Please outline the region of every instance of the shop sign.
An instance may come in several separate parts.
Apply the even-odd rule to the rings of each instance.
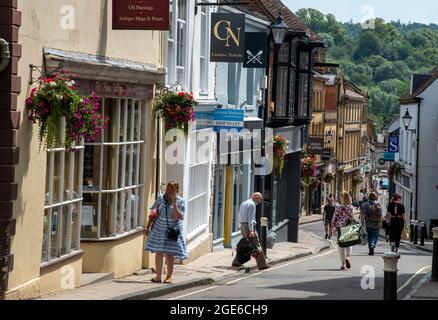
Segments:
[[[389,136],[388,148],[389,152],[395,153],[399,152],[399,136],[394,135],[390,135],[392,136]]]
[[[320,155],[324,154],[324,138],[322,137],[309,137],[307,144],[307,152],[310,154],[316,154]]]
[[[170,22],[170,3],[166,0],[113,0],[112,4],[113,6],[113,30],[125,29],[130,30],[169,30]]]
[[[395,161],[395,153],[393,152],[385,152],[384,155],[384,160],[387,161]]]
[[[265,68],[267,63],[267,34],[262,32],[262,33],[249,32],[245,34],[245,59],[243,65],[244,68]]]
[[[226,109],[218,108],[213,111],[195,112],[195,119],[197,128],[203,128],[210,127],[214,129],[214,131],[219,132],[223,129],[227,130],[231,130],[233,129],[239,132],[243,129],[244,125],[244,110],[230,109]]]
[[[94,91],[98,96],[107,97],[115,97],[138,98],[153,98],[153,86],[147,85],[142,85],[126,83],[118,82],[88,80],[78,79],[75,80],[78,87],[79,91],[82,95],[89,95]]]
[[[223,13],[211,13],[211,42],[210,61],[215,62],[244,62],[245,44],[245,14]]]

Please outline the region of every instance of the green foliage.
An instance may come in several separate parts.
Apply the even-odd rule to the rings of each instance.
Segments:
[[[369,103],[370,113],[369,117],[376,123],[379,131],[392,118],[392,114],[399,111],[399,97],[409,92],[411,73],[429,73],[438,63],[438,24],[427,25],[419,23],[404,24],[399,21],[386,23],[383,19],[376,19],[374,30],[363,30],[361,24],[352,22],[342,23],[338,22],[332,14],[325,15],[317,10],[313,9],[301,9],[296,13],[312,30],[321,36],[328,43],[327,61],[339,63],[341,70],[351,82],[369,92],[370,98]]]

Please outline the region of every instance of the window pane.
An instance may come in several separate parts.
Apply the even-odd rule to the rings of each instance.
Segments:
[[[185,39],[186,27],[185,23],[178,22],[177,26],[178,28],[177,33],[178,31],[177,48],[177,66],[181,66],[181,67],[185,66],[185,62],[184,45]]]
[[[301,73],[299,77],[300,81],[299,86],[299,101],[298,116],[305,117],[307,116],[308,93],[309,88],[308,87],[308,82],[309,74],[305,73]]]
[[[290,46],[289,42],[284,42],[281,46],[278,56],[278,62],[283,63],[289,63],[289,54]]]
[[[100,159],[101,155],[100,154],[100,146],[90,146],[86,145],[84,152],[84,158],[83,181],[83,185],[84,190],[100,190],[101,186],[100,185]],[[78,165],[78,160],[76,164]],[[79,183],[79,181],[76,182]]]
[[[295,112],[294,113],[295,107],[295,100],[296,94],[295,96],[296,84],[296,73],[294,69],[290,69],[291,74],[290,78],[289,95],[289,117],[293,117]]]
[[[60,230],[60,223],[62,211],[62,207],[57,207],[52,209],[52,216],[50,234],[51,243],[50,252],[50,259],[53,259],[58,257],[59,256],[58,243],[58,237]]]
[[[49,188],[49,184],[51,177],[50,166],[51,168],[51,160],[50,162],[51,156],[51,152],[47,152],[46,161],[46,177],[45,192],[46,190],[45,197],[45,205],[49,205],[51,201],[51,197]]]
[[[79,246],[78,235],[79,237],[78,230],[79,225],[80,206],[81,208],[80,202],[77,202],[72,204],[71,229],[71,250],[75,251],[80,249]]]
[[[187,2],[187,0],[178,0],[178,18],[182,20],[186,20]]]
[[[278,67],[277,70],[277,91],[275,107],[275,115],[278,116],[286,116],[287,93],[288,85],[287,79],[288,75],[288,67]]]
[[[105,115],[109,118],[108,125],[105,129],[105,131],[104,138],[105,142],[117,142],[117,140],[119,132],[117,132],[117,125],[119,124],[120,118],[119,105],[117,101],[119,101],[116,99],[106,99]],[[122,105],[123,101],[119,104]]]
[[[117,234],[121,234],[121,233],[129,231],[127,227],[126,212],[125,213],[126,207],[126,196],[125,192],[118,192],[117,195]]]
[[[80,189],[81,191],[81,165],[82,155],[84,151],[83,152],[83,148],[81,151],[74,152],[74,180],[73,191],[74,191],[73,195],[73,199],[77,199],[81,198]]]
[[[71,205],[64,205],[62,211],[62,217],[61,221],[62,225],[61,232],[61,255],[69,254],[70,252],[71,242],[68,242],[69,238],[69,234],[71,231],[72,222],[71,217],[71,212],[72,208]]]
[[[74,169],[73,164],[73,162],[74,156],[72,152],[65,152],[64,161],[64,184],[63,188],[64,192],[64,201],[72,200],[73,198],[73,194],[71,189],[70,191],[70,183],[72,179],[73,181],[73,176],[70,176],[70,169]]]
[[[105,190],[113,190],[118,188],[120,184],[120,181],[118,181],[118,166],[121,166],[118,162],[119,156],[117,151],[117,147],[113,146],[104,146],[103,172],[103,184],[102,188]]]
[[[170,0],[170,20],[169,35],[169,39],[173,39],[173,31],[172,33],[173,19],[174,13],[173,6],[173,2],[174,1]]]
[[[114,236],[116,234],[114,226],[117,226],[117,221],[113,220],[118,217],[117,212],[117,197],[118,193],[106,193],[102,195],[101,222],[101,236],[104,237]]]
[[[309,52],[305,51],[301,51],[300,54],[300,69],[302,69],[307,70],[309,66]]]
[[[48,262],[49,246],[49,239],[51,231],[50,228],[50,213],[51,209],[47,209],[44,213],[43,232],[42,253],[41,261],[44,262]]]
[[[62,176],[61,167],[61,153],[63,152],[55,152],[54,155],[54,166],[53,187],[53,198],[52,203],[55,204],[60,202],[61,200],[60,192],[61,186],[61,174]]]
[[[81,211],[81,238],[96,238],[97,236],[98,203],[99,196],[97,194],[83,193],[83,201]]]

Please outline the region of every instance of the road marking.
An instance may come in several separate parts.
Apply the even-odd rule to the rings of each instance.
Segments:
[[[409,279],[408,280],[403,286],[398,289],[397,293],[400,293],[403,289],[409,285],[409,284],[414,278],[425,270],[429,269],[430,267],[431,266],[426,266],[420,269]]]
[[[319,254],[313,255],[309,257],[296,260],[290,262],[276,267],[270,267],[269,269],[263,270],[249,276],[243,277],[244,278],[239,278],[229,282],[224,285],[220,286],[214,286],[207,288],[206,288],[193,292],[183,295],[168,299],[169,300],[175,300],[193,295],[199,293],[211,290],[215,288],[219,288],[228,286],[232,284],[252,277],[275,270],[294,264],[301,262],[310,260],[330,254],[336,251],[337,250],[332,249],[332,250]]]
[[[318,236],[312,232],[306,232],[309,234],[314,237],[318,239],[323,240],[323,238]]]
[[[170,300],[175,300],[181,298],[182,298],[195,294],[210,290],[219,287],[217,286],[211,286],[213,287],[206,288],[193,292],[186,294],[173,298],[167,299]]]
[[[431,272],[429,272],[416,284],[414,286],[407,295],[402,298],[402,300],[409,300],[411,299],[413,295],[415,295],[424,283],[429,280],[430,276],[431,276]]]

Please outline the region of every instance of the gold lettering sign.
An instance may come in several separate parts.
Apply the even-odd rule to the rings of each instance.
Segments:
[[[229,41],[231,37],[233,41],[234,41],[237,47],[240,47],[240,39],[241,29],[240,27],[236,28],[237,32],[237,37],[236,35],[233,31],[231,27],[231,23],[232,22],[223,20],[216,23],[216,24],[214,28],[214,34],[217,39],[226,42],[225,46],[228,47],[230,46]],[[225,29],[227,35],[225,38],[221,38],[219,31],[220,26],[225,23],[226,25]]]

